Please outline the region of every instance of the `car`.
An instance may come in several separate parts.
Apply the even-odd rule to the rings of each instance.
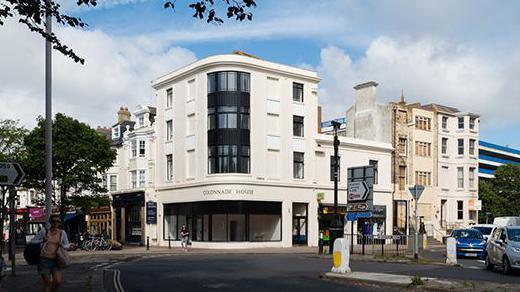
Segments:
[[[487,246],[487,254],[485,263],[487,270],[492,270],[496,266],[502,266],[503,268],[504,274],[511,274],[513,269],[520,269],[520,226],[506,226],[502,227],[498,227],[493,233]]]
[[[493,232],[498,226],[497,225],[489,224],[477,224],[470,227],[473,229],[479,230],[482,234],[485,240],[488,241],[490,236]]]
[[[516,226],[520,225],[520,217],[516,216],[507,216],[505,217],[495,217],[493,223],[494,225],[501,226]]]
[[[451,236],[456,239],[456,249],[457,257],[464,257],[485,258],[487,241],[484,238],[481,232],[475,229],[468,228],[466,229],[456,229],[452,231]]]

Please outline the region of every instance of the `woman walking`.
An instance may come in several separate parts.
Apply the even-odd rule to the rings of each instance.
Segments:
[[[187,252],[188,250],[189,235],[189,231],[187,229],[185,225],[183,225],[180,232],[181,236],[181,246],[183,250]]]
[[[30,241],[33,243],[40,243],[42,246],[41,252],[37,267],[38,273],[41,275],[43,284],[43,291],[48,292],[57,291],[62,282],[62,274],[57,265],[57,251],[61,245],[64,249],[69,249],[69,243],[66,232],[60,228],[61,220],[58,215],[52,215],[49,220],[51,226],[48,230],[44,228]]]

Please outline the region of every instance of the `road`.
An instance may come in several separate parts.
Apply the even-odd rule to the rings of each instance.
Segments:
[[[340,283],[325,281],[319,278],[320,274],[330,270],[331,264],[330,259],[307,254],[256,254],[252,255],[242,254],[196,255],[186,255],[151,258],[120,264],[113,268],[120,270],[120,278],[124,291],[169,291],[174,288],[178,291],[207,291],[211,290],[240,291],[344,291],[346,287],[353,291],[381,291],[381,287],[356,283]],[[419,265],[354,261],[351,266],[354,271],[389,273],[455,279],[516,283],[520,284],[520,276],[506,276],[498,272],[492,272],[485,270],[483,263],[472,260],[471,268],[449,267],[437,265]],[[384,290],[389,291],[386,286]]]

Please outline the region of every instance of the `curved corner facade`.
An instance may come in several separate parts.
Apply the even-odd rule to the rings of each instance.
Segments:
[[[157,105],[156,128],[155,191],[145,199],[157,203],[157,220],[155,224],[146,224],[146,233],[152,245],[179,245],[179,233],[183,225],[188,226],[194,247],[240,248],[247,247],[288,247],[299,244],[317,247],[319,230],[318,216],[333,205],[333,185],[330,174],[330,158],[333,154],[332,136],[318,134],[318,84],[320,80],[315,72],[237,55],[222,55],[206,58],[159,78],[153,82]],[[339,204],[344,209],[346,204],[346,168],[353,166],[368,165],[370,161],[377,161],[380,175],[378,183],[375,187],[375,204],[383,206],[378,227],[385,232],[391,232],[392,210],[390,164],[392,148],[390,144],[341,137],[340,149],[342,176],[340,181]]]

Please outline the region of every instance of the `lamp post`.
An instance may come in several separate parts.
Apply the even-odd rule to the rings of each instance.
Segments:
[[[46,40],[45,49],[45,190],[46,200],[45,198],[46,206],[46,222],[48,228],[49,226],[49,221],[52,211],[52,133],[52,78],[52,49],[50,40]],[[45,23],[46,33],[50,35],[52,32],[52,17],[50,13],[51,2],[50,0],[46,0],[46,18]]]

